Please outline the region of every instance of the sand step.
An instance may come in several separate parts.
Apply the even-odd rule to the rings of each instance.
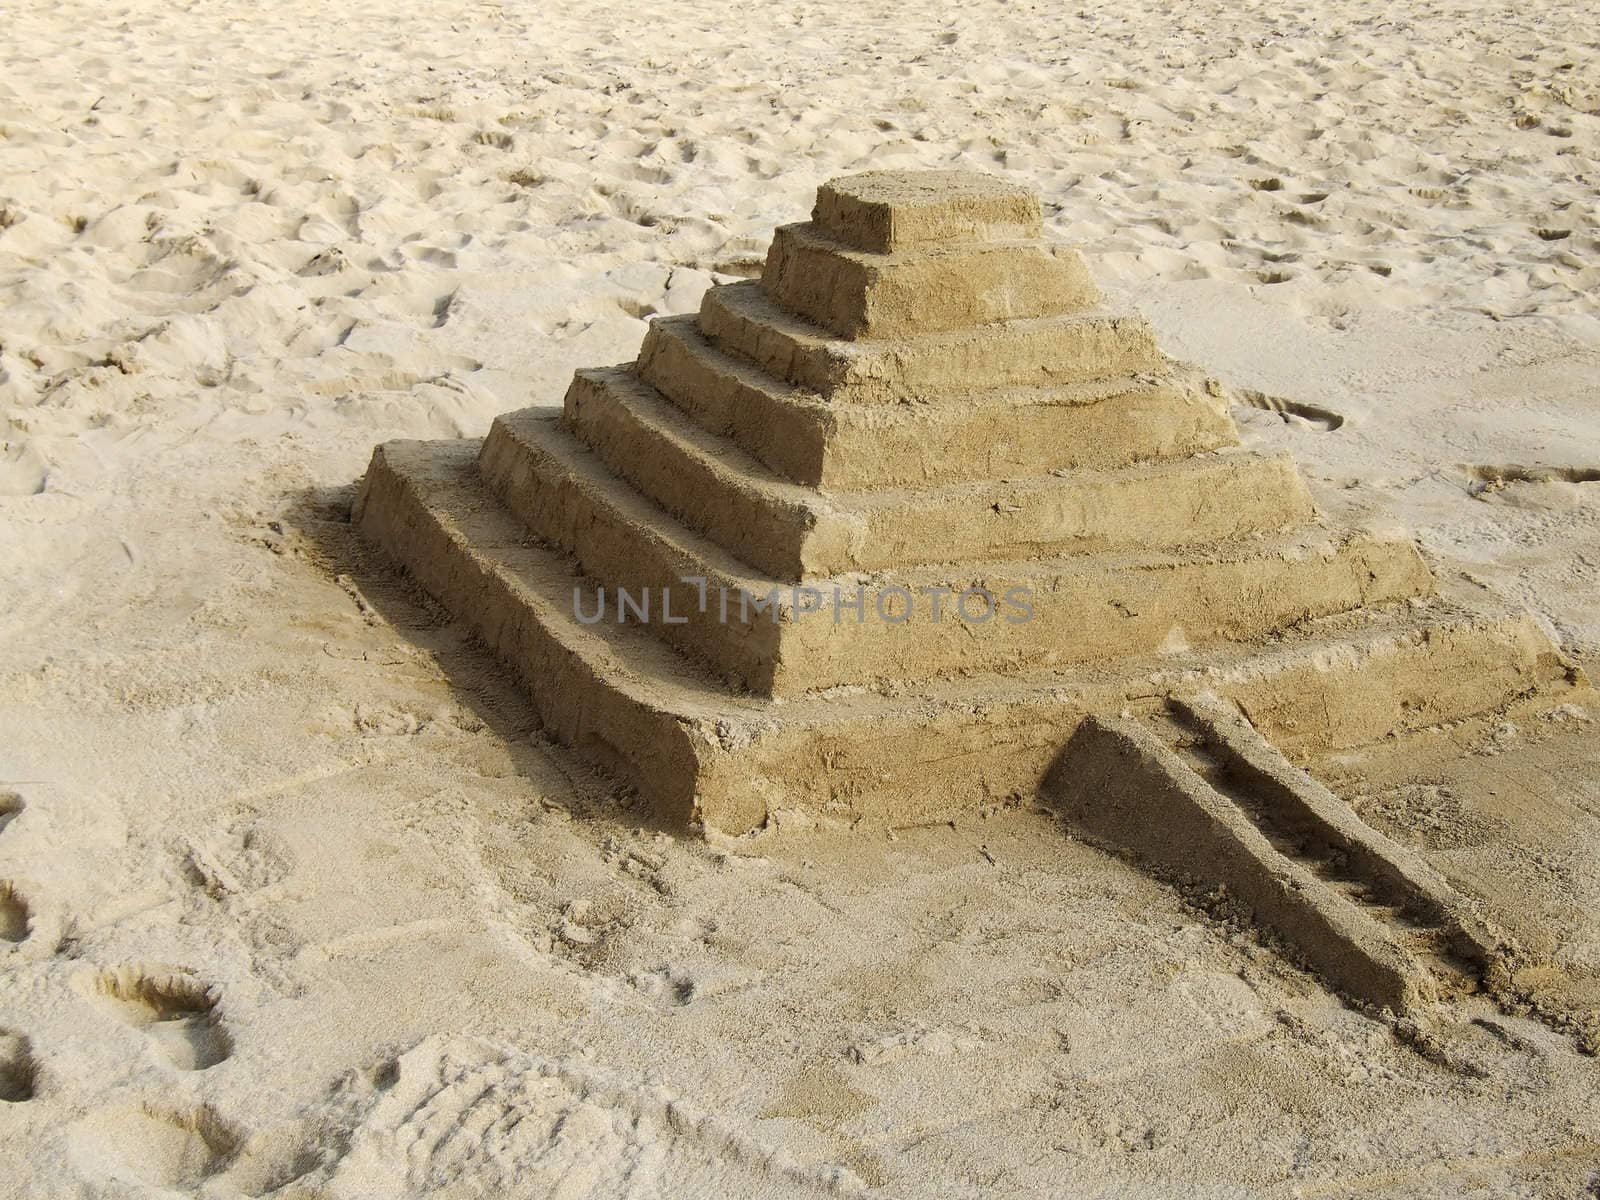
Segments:
[[[522,680],[550,732],[638,789],[663,819],[678,823],[697,819],[732,834],[747,831],[781,808],[848,822],[946,819],[1006,795],[1031,792],[1083,716],[1121,704],[1121,698],[1191,685],[1197,669],[1209,673],[1219,691],[1243,704],[1273,733],[1321,754],[1480,711],[1512,691],[1559,684],[1563,669],[1526,615],[1433,609],[1422,624],[1407,608],[1314,621],[1265,652],[1258,647],[1219,648],[1203,658],[1163,656],[1007,678],[983,675],[929,683],[908,697],[900,688],[796,697],[781,707],[733,693],[636,624],[581,623],[574,616],[573,590],[593,587],[567,556],[530,538],[524,525],[492,498],[477,471],[477,441],[391,442],[376,451],[352,517],[358,528],[483,640]],[[1307,711],[1339,715],[1314,726]]]
[[[1138,316],[1083,313],[1002,322],[978,328],[883,340],[846,341],[774,304],[756,280],[710,288],[704,296],[698,322],[702,333],[723,350],[752,362],[768,373],[839,403],[888,404],[997,388],[1038,387],[1165,369],[1171,362],[1158,350],[1151,327]]]
[[[706,432],[629,371],[614,369],[579,371],[566,396],[565,423],[610,469],[679,520],[760,571],[783,581],[929,563],[1060,556],[1191,546],[1285,528],[1315,519],[1313,503],[1290,458],[1237,451],[1111,471],[1084,471],[911,490],[821,494],[775,475],[727,439]]]
[[[1402,1012],[1419,1008],[1443,994],[1475,990],[1479,975],[1497,950],[1493,940],[1443,878],[1416,855],[1367,825],[1350,808],[1292,764],[1231,707],[1212,698],[1172,697],[1163,707],[1137,717],[1095,718],[1081,727],[1051,784],[1080,822],[1097,835],[1208,890],[1221,886],[1261,922],[1284,936],[1313,968],[1354,999]]]
[[[353,513],[353,521],[452,613],[464,618],[537,697],[540,716],[553,735],[633,782],[660,780],[649,793],[662,812],[687,819],[698,768],[689,732],[697,720],[716,721],[740,703],[643,629],[610,623],[583,625],[573,618],[572,588],[583,583],[566,558],[531,543],[526,530],[483,489],[477,470],[478,441],[465,439],[439,442],[389,442],[377,448]]]
[[[1025,187],[965,170],[916,172],[865,172],[829,181],[818,189],[813,219],[832,236],[857,249],[878,253],[891,253],[930,245],[1040,237],[1043,229],[1038,195]]]
[[[798,484],[840,490],[863,490],[1043,474],[1053,470],[1108,469],[1140,462],[1173,459],[1235,445],[1238,437],[1223,401],[1198,373],[1179,367],[1143,375],[1126,374],[1093,381],[961,396],[932,393],[921,403],[892,405],[827,402],[815,393],[776,378],[742,357],[728,354],[703,337],[693,316],[652,321],[634,371],[705,430],[729,438],[771,470]]]
[[[1229,541],[1200,551],[920,566],[895,572],[809,578],[799,587],[759,572],[677,520],[611,473],[606,464],[543,410],[527,410],[497,418],[485,443],[479,466],[490,489],[536,536],[571,553],[616,603],[652,596],[656,615],[644,623],[670,643],[710,664],[723,679],[765,696],[887,680],[914,680],[972,671],[1021,671],[1255,638],[1307,619],[1424,594],[1433,582],[1410,542],[1364,535],[1330,535],[1319,528]],[[706,581],[691,605],[687,577]],[[671,621],[660,617],[662,603],[670,604]]]
[[[761,279],[766,294],[781,307],[845,339],[892,338],[985,326],[998,321],[1049,316],[1085,310],[1099,302],[1101,296],[1076,248],[1042,240],[942,244],[885,254],[856,250],[832,238],[824,228],[810,222],[776,229]]]
[[[690,528],[758,571],[783,580],[796,580],[839,550],[819,543],[833,531],[818,526],[828,508],[817,492],[779,477],[737,447],[731,440],[704,431],[626,368],[578,370],[564,398],[563,424],[621,479]]]
[[[746,361],[720,352],[699,333],[696,316],[660,317],[650,322],[633,371],[709,433],[731,439],[774,472],[795,482],[811,486],[823,485],[830,456],[835,474],[839,466],[837,454],[828,454],[834,419],[830,407],[814,394],[772,377]]]

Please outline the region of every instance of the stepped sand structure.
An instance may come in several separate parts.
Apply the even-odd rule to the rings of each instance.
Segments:
[[[741,833],[788,809],[849,822],[916,823],[1050,787],[1096,832],[1183,872],[1195,866],[1194,836],[1166,849],[1139,841],[1150,822],[1206,828],[1211,861],[1263,863],[1290,845],[1320,847],[1324,859],[1362,863],[1401,909],[1445,912],[1438,885],[1371,830],[1341,827],[1327,796],[1287,762],[1484,712],[1535,689],[1567,687],[1576,676],[1530,617],[1464,602],[1438,583],[1409,539],[1328,526],[1290,459],[1242,450],[1219,387],[1162,354],[1141,318],[1107,312],[1078,252],[1043,237],[1039,201],[1030,191],[980,174],[922,172],[857,174],[821,187],[811,222],[777,229],[761,280],[711,288],[697,317],[655,319],[633,364],[577,372],[560,413],[533,408],[501,416],[483,442],[391,443],[378,448],[356,506],[358,525],[520,673],[552,733],[630,781],[667,819]],[[1353,993],[1402,1008],[1422,994],[1400,951],[1373,955],[1373,929],[1330,935],[1351,907],[1333,878],[1308,907],[1283,900],[1304,882],[1270,865],[1246,894],[1299,943],[1334,946],[1317,965]],[[1299,801],[1289,830],[1257,830],[1255,808],[1179,753],[1208,745],[1230,762],[1253,761]],[[1445,940],[1482,958],[1486,943],[1455,923]]]

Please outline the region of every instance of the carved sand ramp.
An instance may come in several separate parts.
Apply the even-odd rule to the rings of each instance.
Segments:
[[[1205,689],[1246,713],[1254,730],[1297,758],[1477,714],[1567,677],[1567,665],[1529,617],[1462,603],[1439,588],[1410,541],[1327,526],[1288,459],[1243,452],[1216,386],[1162,354],[1139,317],[1106,313],[1078,252],[1043,238],[1037,196],[981,174],[933,172],[853,175],[820,188],[812,222],[777,230],[762,279],[711,289],[697,317],[655,320],[634,364],[577,373],[559,416],[529,409],[500,417],[485,441],[393,442],[378,448],[355,509],[358,524],[521,674],[551,732],[629,780],[667,819],[744,832],[784,809],[851,822],[914,823],[1034,790],[1088,715]],[[1147,757],[1152,734],[1098,721],[1084,737],[1126,738]],[[1397,966],[1382,995],[1400,1002],[1411,974]]]
[[[1447,995],[1474,991],[1500,947],[1455,890],[1422,859],[1361,821],[1349,807],[1288,761],[1230,706],[1209,698],[1176,698],[1116,717],[1092,716],[1081,724],[1044,790],[1097,839],[1154,865],[1170,877],[1211,892],[1220,885],[1226,899],[1281,935],[1305,961],[1344,993],[1377,1007],[1411,1012]]]

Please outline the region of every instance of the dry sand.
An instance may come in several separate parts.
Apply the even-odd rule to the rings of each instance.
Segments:
[[[612,787],[535,734],[529,705],[482,653],[353,539],[344,515],[374,441],[483,433],[497,411],[559,399],[573,368],[632,358],[650,314],[691,311],[709,282],[753,270],[773,225],[799,218],[820,180],[865,167],[972,166],[1039,187],[1056,234],[1085,244],[1099,282],[1234,389],[1249,444],[1297,453],[1325,509],[1412,526],[1434,563],[1530,607],[1580,660],[1600,657],[1599,53],[1585,5],[1243,6],[814,3],[618,5],[83,4],[9,8],[0,62],[0,937],[0,1195],[610,1196],[1577,1195],[1600,1173],[1600,1067],[1581,1051],[1600,987],[1600,781],[1592,712],[1490,721],[1318,767],[1367,816],[1481,898],[1528,949],[1524,986],[1547,1019],[1462,1004],[1407,1034],[1343,1006],[1248,931],[1222,925],[1028,806],[870,840],[796,828],[710,845],[641,826]]]

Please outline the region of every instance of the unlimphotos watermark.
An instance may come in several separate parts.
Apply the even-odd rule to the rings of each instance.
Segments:
[[[587,598],[582,587],[573,587],[573,614],[581,624],[593,625],[610,619],[618,623],[685,625],[696,615],[724,623],[748,624],[766,617],[775,623],[786,617],[795,621],[817,614],[829,614],[835,625],[853,621],[862,625],[870,619],[901,625],[919,619],[939,623],[949,617],[974,626],[997,620],[1010,624],[1023,624],[1034,619],[1031,589],[1016,585],[999,594],[983,587],[925,586],[914,589],[896,583],[871,589],[859,584],[852,591],[835,583],[824,589],[806,585],[775,586],[762,593],[746,588],[710,587],[705,576],[680,576],[683,589],[642,587],[636,591],[618,587],[609,590],[600,586]]]

